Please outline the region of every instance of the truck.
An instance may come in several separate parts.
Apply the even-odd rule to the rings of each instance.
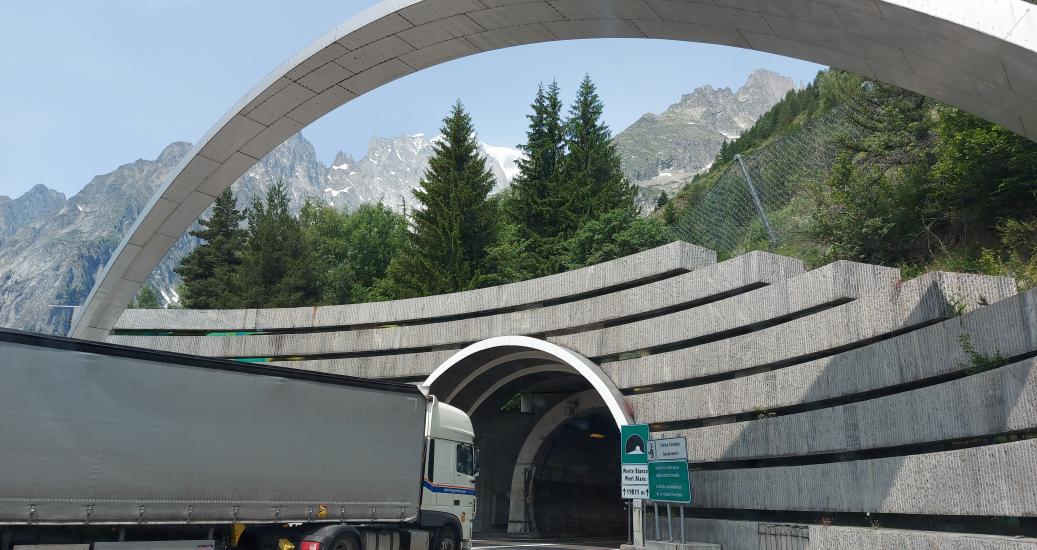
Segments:
[[[470,547],[478,467],[472,422],[462,410],[440,402],[420,385],[381,381],[273,366],[199,357],[0,329],[0,550],[217,550],[229,548],[295,550],[462,550]]]

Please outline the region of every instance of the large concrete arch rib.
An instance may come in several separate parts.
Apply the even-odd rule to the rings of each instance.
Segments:
[[[596,365],[580,354],[546,341],[526,336],[502,336],[487,339],[468,346],[452,356],[432,372],[423,384],[437,394],[457,394],[454,387],[442,387],[444,379],[448,374],[457,374],[460,378],[480,368],[479,356],[485,353],[500,350],[512,350],[516,353],[534,351],[543,354],[537,359],[545,359],[555,362],[560,367],[557,372],[569,372],[577,374],[588,382],[595,393],[599,396],[618,426],[631,424],[633,420],[622,395],[608,376]],[[493,371],[485,371],[484,376],[493,376]],[[502,380],[508,374],[501,374]],[[474,360],[476,364],[470,364]]]
[[[149,203],[109,261],[72,321],[71,336],[103,340],[133,295],[168,250],[224,189],[284,140],[317,119],[354,98],[407,74],[461,57],[510,46],[582,38],[652,38],[712,43],[781,54],[853,71],[945,101],[1037,140],[1037,6],[1018,0],[618,0],[384,0],[332,30],[283,63],[247,94],[199,141]]]

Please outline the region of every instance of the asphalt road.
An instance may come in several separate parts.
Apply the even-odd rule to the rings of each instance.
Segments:
[[[473,550],[592,550],[617,549],[624,541],[616,539],[534,539],[498,538],[492,539],[480,537],[477,535],[473,541]]]

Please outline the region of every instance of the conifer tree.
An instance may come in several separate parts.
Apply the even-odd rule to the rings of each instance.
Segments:
[[[388,283],[394,296],[398,298],[446,293],[474,288],[484,282],[486,250],[495,242],[495,207],[486,199],[496,181],[486,165],[486,160],[479,152],[471,118],[458,100],[444,121],[441,139],[434,144],[433,153],[419,188],[414,194],[421,206],[413,211],[412,226],[405,251],[394,259],[388,270]]]
[[[145,283],[141,288],[135,297],[127,307],[131,309],[159,309],[162,307],[157,293],[149,286]]]
[[[620,158],[611,142],[611,130],[601,119],[603,114],[603,105],[589,76],[584,76],[566,122],[566,143],[567,151],[562,170],[563,178],[571,188],[571,195],[565,209],[568,223],[567,232],[571,234],[588,221],[599,219],[607,213],[619,209],[632,216],[636,214],[636,188],[627,182],[621,171]]]
[[[287,189],[281,181],[267,190],[265,201],[255,196],[246,214],[249,223],[247,244],[243,255],[240,276],[245,307],[290,307],[316,303],[316,288],[300,220],[290,214]]]
[[[538,237],[553,237],[559,233],[562,226],[560,209],[564,202],[565,196],[560,190],[560,173],[565,151],[565,135],[561,117],[561,103],[556,80],[545,89],[541,84],[532,104],[526,143],[518,147],[525,153],[525,158],[518,160],[519,173],[512,184],[514,202],[509,211],[510,217],[527,232]]]
[[[181,301],[184,307],[202,309],[230,308],[240,305],[240,290],[237,284],[237,272],[240,265],[240,256],[244,244],[246,233],[240,226],[244,216],[236,207],[236,200],[228,188],[216,199],[210,218],[199,222],[203,229],[191,230],[191,235],[205,241],[183,259],[175,271],[183,278]]]
[[[556,261],[557,243],[565,225],[563,207],[567,199],[567,193],[561,179],[561,170],[565,152],[565,135],[561,115],[562,104],[559,95],[559,88],[555,80],[545,89],[541,83],[531,107],[526,143],[518,146],[526,156],[518,161],[519,173],[512,182],[511,192],[507,194],[501,204],[507,226],[502,228],[502,248],[491,251],[500,270],[521,273],[523,278],[545,275],[556,272],[559,266]]]

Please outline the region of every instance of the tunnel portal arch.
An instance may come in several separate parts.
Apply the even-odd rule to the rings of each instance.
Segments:
[[[777,53],[852,71],[921,93],[958,107],[1037,140],[1037,80],[1032,69],[1037,63],[1037,6],[1020,0],[933,2],[929,0],[698,0],[383,0],[333,29],[284,62],[234,105],[192,149],[147,205],[111,257],[73,319],[70,336],[102,341],[137,291],[169,249],[225,188],[283,141],[322,116],[357,97],[408,74],[458,58],[512,46],[583,38],[650,38],[709,43]]]
[[[619,495],[618,448],[619,427],[632,423],[632,417],[620,391],[598,366],[581,355],[552,343],[526,336],[495,337],[467,346],[439,366],[424,382],[432,394],[468,413],[472,418],[484,459],[484,475],[480,477],[478,529],[483,531],[504,530],[514,534],[581,534],[590,525],[582,511],[593,510],[598,517],[612,518],[613,527],[625,528]],[[521,394],[522,410],[505,412],[501,408]],[[565,488],[581,489],[580,495]],[[549,523],[544,521],[545,516],[556,520]],[[543,513],[549,505],[552,514]],[[537,499],[538,488],[543,498]]]

